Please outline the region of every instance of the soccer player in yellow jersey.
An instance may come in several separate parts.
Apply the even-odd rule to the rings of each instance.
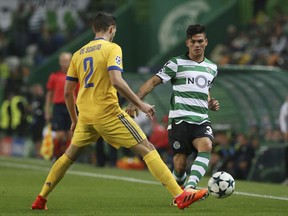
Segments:
[[[84,46],[74,53],[66,78],[65,91],[65,99],[72,123],[71,128],[73,135],[71,143],[64,154],[55,162],[50,171],[42,189],[32,205],[32,209],[47,209],[46,204],[48,196],[57,184],[63,177],[70,166],[77,158],[84,147],[94,142],[101,136],[108,143],[112,145],[116,148],[123,147],[131,149],[132,151],[141,155],[152,175],[165,186],[175,199],[177,204],[178,208],[183,209],[207,195],[207,190],[199,191],[195,193],[184,191],[178,185],[169,169],[162,160],[152,144],[147,140],[145,135],[139,127],[120,107],[118,103],[117,91],[123,96],[151,118],[155,111],[152,105],[142,102],[139,98],[130,88],[121,75],[123,71],[122,60],[122,50],[118,45],[112,42],[116,32],[116,19],[111,15],[104,12],[98,12],[93,23],[93,29],[95,33],[95,39]],[[79,113],[77,117],[74,100],[74,92],[78,82],[80,86],[76,102]]]

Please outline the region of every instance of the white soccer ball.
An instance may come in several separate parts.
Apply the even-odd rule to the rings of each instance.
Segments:
[[[219,171],[219,172],[214,173],[208,182],[208,187],[209,193],[213,196],[217,198],[225,198],[229,196],[234,192],[235,188],[235,181],[233,177],[228,173],[223,171]]]

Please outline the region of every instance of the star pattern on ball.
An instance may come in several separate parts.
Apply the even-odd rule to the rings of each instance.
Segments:
[[[228,187],[233,187],[234,181],[230,179],[226,182],[228,183]]]
[[[222,180],[221,181],[220,175],[217,177],[213,177],[215,183],[219,184]]]
[[[218,194],[220,198],[227,195],[225,193],[226,191],[227,190],[222,190],[220,188]]]

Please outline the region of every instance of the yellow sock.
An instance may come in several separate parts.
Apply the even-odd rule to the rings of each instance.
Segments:
[[[57,184],[63,177],[70,166],[73,162],[73,161],[68,158],[64,153],[54,164],[51,169],[48,175],[44,185],[39,195],[40,195],[45,198],[47,198],[47,197]]]
[[[178,185],[171,172],[165,164],[156,150],[151,151],[151,152],[144,156],[144,160],[148,168],[153,176],[164,185],[171,194],[175,197],[179,195],[183,192],[179,185]]]

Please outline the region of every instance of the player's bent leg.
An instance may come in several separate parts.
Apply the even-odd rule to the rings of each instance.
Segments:
[[[134,146],[130,148],[133,151],[140,154],[145,162],[150,172],[154,177],[156,179],[163,184],[172,195],[174,197],[180,195],[183,191],[177,183],[174,178],[171,172],[163,161],[158,153],[155,149],[153,145],[145,139],[145,140]]]
[[[196,190],[195,188],[198,181],[196,181],[197,180],[201,179],[201,175],[200,177],[198,177],[198,172],[200,173],[198,170],[196,173],[197,175],[193,174],[192,177],[195,176],[195,180],[191,186],[191,175],[190,178],[190,182],[188,178],[185,187],[185,191],[193,195],[191,196],[185,196],[186,198],[187,203],[190,199],[191,204],[198,201],[203,200],[207,198],[209,194],[207,189]],[[183,172],[185,169],[186,165],[186,161],[187,159],[185,154],[183,154],[177,153],[174,157],[173,159],[174,163],[174,169],[173,173],[177,172]],[[172,203],[169,205],[174,206],[178,206],[177,203],[177,199],[174,199]],[[179,183],[181,179],[181,175],[175,176],[175,173],[174,176],[177,181],[177,178]],[[197,167],[202,167],[200,166],[205,164],[204,163],[202,164],[197,162],[195,163],[199,166]],[[199,170],[202,172],[203,169]],[[181,198],[180,196],[179,200]],[[187,184],[188,182],[188,186]]]
[[[197,193],[197,195],[195,192],[183,191],[179,185],[178,185],[171,172],[161,158],[157,151],[153,148],[150,145],[154,146],[146,140],[143,144],[143,142],[137,145],[132,147],[131,150],[140,154],[143,158],[149,170],[154,177],[165,186],[175,199],[178,208],[181,209],[187,208],[190,205],[201,198],[201,193]],[[144,147],[148,144],[147,148]],[[149,149],[152,148],[153,150]]]
[[[175,179],[180,186],[183,186],[186,181],[187,176],[186,173],[186,168],[187,158],[186,154],[182,153],[177,153],[173,158],[174,168],[172,173]]]
[[[193,141],[193,146],[197,149],[198,153],[196,158],[191,166],[190,175],[187,179],[185,186],[185,188],[186,188],[190,187],[195,189],[198,183],[202,178],[205,174],[208,168],[211,156],[212,146],[212,141],[207,137],[201,137],[203,138],[198,138]]]
[[[70,145],[66,151],[53,165],[51,169],[43,186],[41,191],[34,202],[33,203],[31,208],[34,209],[39,209],[43,210],[47,209],[46,204],[48,195],[49,195],[61,179],[62,179],[66,172],[73,162],[78,156],[82,147],[78,147],[74,145]]]

